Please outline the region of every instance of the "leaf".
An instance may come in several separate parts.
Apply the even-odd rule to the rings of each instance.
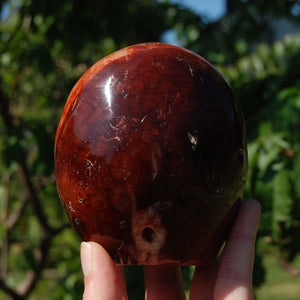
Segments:
[[[288,88],[281,90],[278,94],[278,98],[280,101],[284,101],[288,99],[289,98],[297,96],[298,98],[300,95],[300,91],[299,87],[288,87]]]
[[[295,158],[294,165],[293,176],[295,183],[295,185],[294,183],[296,195],[299,199],[300,197],[300,186],[299,182],[300,174],[300,152],[298,151]]]
[[[259,136],[264,137],[271,136],[273,132],[273,126],[271,122],[269,121],[266,121],[262,122],[259,126]]]
[[[271,165],[278,156],[281,151],[281,149],[276,145],[273,146],[273,147],[269,149],[265,149],[261,150],[258,159],[258,166],[261,172],[264,173]]]
[[[260,146],[258,142],[256,140],[255,142],[249,143],[248,146],[248,166],[247,179],[245,189],[251,193],[254,192],[250,189],[252,189],[253,181],[255,181],[254,175],[257,168],[257,162],[259,154],[259,148]]]
[[[273,222],[276,223],[284,221],[287,221],[290,215],[293,204],[293,200],[291,196],[291,186],[289,176],[289,172],[286,170],[282,170],[276,174],[273,181]]]

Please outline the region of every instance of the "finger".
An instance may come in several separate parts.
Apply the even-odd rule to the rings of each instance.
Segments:
[[[205,300],[209,300],[213,299],[213,294],[214,286],[216,278],[216,274],[218,266],[218,263],[213,263],[215,264],[211,264],[202,266],[196,266],[191,286],[190,293],[190,300],[199,300],[197,299]]]
[[[242,299],[248,300],[253,299],[252,282],[252,277],[255,246],[255,239],[258,228],[261,208],[259,203],[255,200],[247,200],[242,205],[236,220],[230,233],[228,240],[221,258],[221,263],[214,291],[214,299],[229,299],[233,300]]]
[[[185,295],[182,280],[181,271],[180,267],[176,266],[145,266],[144,269],[145,280],[146,294],[146,300],[163,300],[167,299],[178,300],[185,300]]]
[[[84,284],[85,286],[83,298],[85,300],[114,300],[127,299],[125,281],[122,268],[116,265],[103,247],[96,243],[92,242],[83,242],[81,245],[81,260],[84,277]]]

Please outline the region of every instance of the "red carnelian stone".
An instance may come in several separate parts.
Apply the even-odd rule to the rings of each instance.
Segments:
[[[216,69],[201,57],[182,48],[160,43],[151,43],[132,46],[119,51],[99,61],[87,71],[74,87],[68,99],[57,131],[55,154],[55,165],[59,195],[72,225],[82,240],[98,242],[105,247],[115,261],[122,264],[202,264],[211,261],[217,254],[226,237],[239,205],[246,177],[247,161],[245,132],[242,115],[231,89]]]

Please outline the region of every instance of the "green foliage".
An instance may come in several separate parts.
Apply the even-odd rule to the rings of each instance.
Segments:
[[[300,36],[296,34],[271,43],[274,20],[283,17],[295,23],[299,22],[299,1],[249,1],[235,0],[235,9],[216,22],[210,22],[207,18],[169,1],[142,0],[126,1],[85,1],[9,0],[0,2],[1,19],[0,24],[0,251],[0,299],[7,299],[8,294],[14,299],[73,299],[82,298],[83,282],[79,259],[79,240],[70,226],[58,198],[55,183],[53,153],[56,128],[69,92],[80,76],[95,62],[104,56],[118,49],[138,42],[159,41],[167,30],[173,30],[177,35],[179,44],[202,55],[214,64],[232,85],[241,104],[245,117],[248,136],[249,168],[245,197],[255,197],[261,202],[263,207],[259,240],[270,239],[280,255],[291,263],[300,251],[300,186],[297,181],[300,176]],[[128,291],[134,299],[142,299],[144,295],[143,274],[141,268],[125,268]],[[254,275],[257,286],[265,279],[261,256],[263,252],[258,249]],[[188,289],[194,269],[186,267],[182,269],[186,289]]]
[[[300,280],[299,276],[292,276],[282,268],[278,262],[278,257],[279,253],[277,248],[268,244],[263,241],[260,246],[262,254],[263,254],[262,261],[266,269],[265,278],[265,284],[255,290],[255,299],[264,300],[271,300],[269,299],[278,300],[286,299],[289,300],[295,300],[299,298],[300,292]],[[300,256],[298,255],[293,264],[295,268],[300,268]]]
[[[58,197],[55,185],[53,153],[56,128],[69,92],[80,76],[95,62],[111,52],[134,43],[149,41],[158,41],[163,33],[173,25],[168,23],[166,14],[172,5],[151,0],[121,1],[57,1],[35,0],[17,1],[1,1],[2,15],[0,26],[0,168],[1,179],[0,222],[1,245],[0,288],[0,300],[5,293],[16,299],[24,299],[30,297],[48,299],[76,299],[83,293],[83,280],[79,260],[79,240],[69,228],[68,222]]]
[[[300,109],[299,105],[300,97],[300,79],[297,73],[300,59],[300,35],[288,35],[284,40],[276,42],[272,45],[260,44],[254,52],[240,59],[232,66],[220,68],[224,74],[234,87],[245,114],[248,136],[248,144],[249,164],[248,179],[245,193],[247,197],[253,197],[259,199],[263,206],[263,211],[261,225],[261,234],[270,235],[285,257],[291,260],[300,249],[300,243],[295,243],[300,233],[299,187],[297,174],[299,173],[300,125]]]

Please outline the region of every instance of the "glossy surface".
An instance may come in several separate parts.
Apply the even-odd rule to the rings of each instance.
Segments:
[[[246,142],[242,116],[231,89],[217,71],[200,56],[178,47],[156,43],[148,43],[123,49],[99,61],[77,82],[69,97],[57,131],[55,153],[55,165],[59,195],[72,225],[82,240],[98,242],[104,246],[116,262],[123,264],[203,264],[213,259],[226,238],[228,230],[237,211],[246,176],[247,164]]]

